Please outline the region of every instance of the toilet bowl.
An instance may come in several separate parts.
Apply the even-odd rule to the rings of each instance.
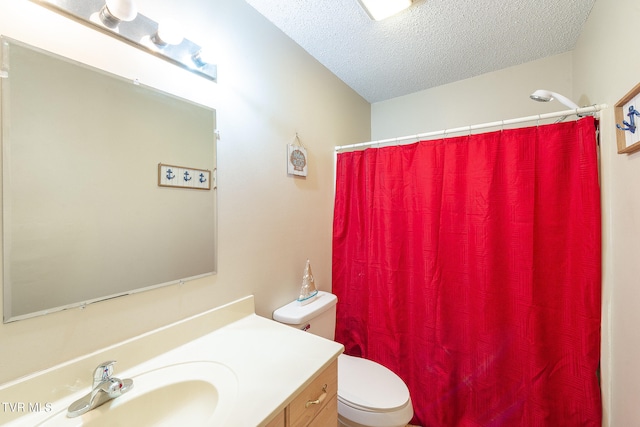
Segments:
[[[378,363],[362,358],[342,354],[338,358],[338,417],[340,426],[351,427],[404,427],[413,418],[413,410],[409,391],[406,385],[395,373]],[[309,332],[331,340],[335,338],[335,320],[337,297],[330,293],[319,291],[313,301],[304,305],[294,301],[274,311],[273,319],[277,321]]]
[[[349,427],[404,427],[411,419],[413,415],[413,410],[408,388],[398,376],[384,366],[369,360],[343,354],[338,357],[338,403],[339,425]]]

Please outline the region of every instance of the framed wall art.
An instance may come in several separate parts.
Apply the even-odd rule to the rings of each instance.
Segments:
[[[190,188],[190,189],[209,190],[211,189],[211,180],[212,178],[210,170],[197,169],[180,166],[159,163],[158,166],[158,186],[165,187]]]
[[[615,104],[616,137],[618,152],[620,154],[624,153],[629,154],[634,152],[640,150],[640,83],[629,92]]]
[[[291,175],[307,177],[308,163],[307,150],[300,142],[298,135],[296,134],[295,140],[300,144],[298,145],[292,144],[288,144],[287,149],[287,173]]]

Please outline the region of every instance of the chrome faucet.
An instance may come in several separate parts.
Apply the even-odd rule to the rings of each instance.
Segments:
[[[133,381],[129,379],[122,380],[112,377],[113,371],[113,367],[116,361],[108,361],[101,364],[94,370],[92,391],[80,399],[71,404],[68,409],[67,417],[71,418],[79,416],[111,400],[120,396],[130,390],[133,386]]]

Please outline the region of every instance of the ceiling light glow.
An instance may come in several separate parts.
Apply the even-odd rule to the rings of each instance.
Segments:
[[[358,0],[361,5],[369,15],[373,19],[377,21],[381,20],[396,14],[412,5],[412,0]]]

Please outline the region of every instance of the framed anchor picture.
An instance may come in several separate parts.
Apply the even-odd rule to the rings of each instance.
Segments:
[[[618,154],[629,154],[640,150],[640,84],[638,84],[620,100],[616,103],[614,111],[616,123],[616,138],[618,150]]]
[[[186,188],[204,190],[210,190],[212,177],[210,170],[206,170],[180,166],[158,163],[158,186],[163,187],[169,187]]]

